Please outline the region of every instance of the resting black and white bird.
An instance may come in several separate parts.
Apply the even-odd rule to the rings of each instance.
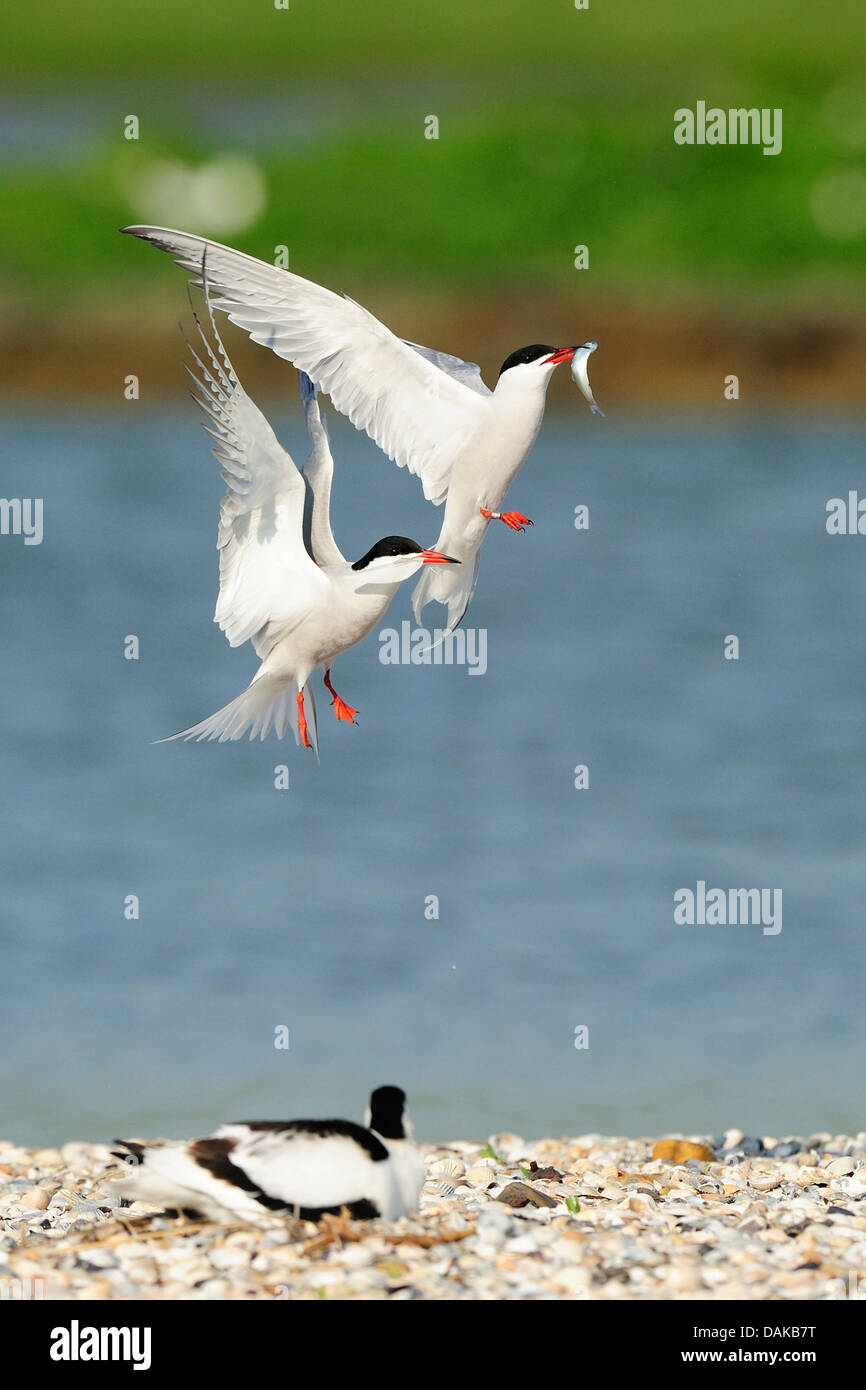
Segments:
[[[112,1184],[120,1196],[167,1209],[196,1211],[211,1220],[224,1221],[226,1217],[254,1219],[266,1213],[285,1212],[313,1222],[346,1206],[354,1218],[395,1220],[416,1210],[425,1176],[423,1160],[415,1144],[402,1089],[384,1085],[373,1091],[364,1126],[347,1120],[248,1121],[223,1125],[209,1137],[150,1146],[121,1140],[114,1154],[130,1166],[128,1175]]]
[[[490,520],[500,520],[516,531],[530,523],[521,512],[499,510],[504,497],[534,443],[542,421],[548,384],[557,365],[572,360],[579,348],[536,344],[516,350],[505,359],[493,392],[484,384],[477,364],[400,339],[359,304],[288,271],[193,234],[161,227],[138,225],[122,229],[171,254],[179,265],[198,274],[205,251],[213,304],[253,338],[309,375],[356,427],[366,432],[393,461],[419,476],[426,499],[446,507],[436,549],[461,560],[461,569],[426,570],[412,597],[417,620],[431,599],[448,606],[448,630],[453,629],[466,613],[476,585],[480,551]],[[596,344],[585,344],[576,380],[593,409],[597,410],[586,375],[586,358]]]
[[[280,739],[291,726],[299,743],[318,749],[315,703],[307,680],[321,666],[337,719],[354,723],[355,710],[336,693],[329,672],[336,656],[361,640],[382,617],[401,584],[426,564],[458,565],[455,559],[397,534],[381,539],[353,564],[345,559],[333,538],[329,514],[333,461],[313,382],[301,374],[301,391],[312,448],[305,466],[306,483],[263,415],[240,385],[215,326],[208,296],[209,269],[202,274],[214,348],[194,316],[209,365],[191,348],[197,371],[189,369],[228,491],[222,501],[219,527],[220,587],[214,618],[233,647],[250,640],[262,662],[249,687],[215,714],[169,738],[224,741],[267,736],[272,729]]]

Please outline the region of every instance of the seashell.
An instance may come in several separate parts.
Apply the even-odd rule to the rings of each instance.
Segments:
[[[52,1196],[52,1189],[43,1187],[36,1187],[22,1194],[19,1202],[24,1210],[43,1211],[47,1209]]]
[[[32,1157],[32,1165],[38,1168],[49,1169],[60,1168],[63,1164],[63,1159],[59,1150],[55,1148],[45,1148],[35,1151]]]
[[[753,1170],[749,1177],[749,1186],[754,1189],[761,1192],[770,1191],[779,1186],[781,1181],[781,1176],[778,1171],[766,1170]]]
[[[455,1194],[456,1190],[452,1184],[445,1180],[438,1180],[435,1185],[438,1192],[445,1196],[452,1196]]]
[[[486,1163],[478,1163],[471,1166],[466,1172],[465,1177],[467,1182],[474,1186],[486,1186],[495,1180],[495,1174],[492,1168]]]
[[[437,1177],[441,1177],[445,1178],[453,1176],[458,1177],[464,1175],[466,1171],[465,1164],[459,1160],[449,1158],[434,1163],[431,1168],[431,1173]]]
[[[857,1168],[857,1163],[853,1158],[847,1157],[836,1157],[825,1164],[825,1171],[834,1176],[849,1176],[853,1175]]]

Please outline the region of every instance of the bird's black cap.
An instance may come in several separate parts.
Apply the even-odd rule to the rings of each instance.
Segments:
[[[406,1096],[401,1088],[393,1086],[382,1086],[373,1091],[370,1098],[370,1128],[386,1139],[400,1140],[405,1138],[404,1115]]]
[[[526,364],[533,362],[556,351],[552,345],[540,344],[534,344],[519,349],[513,352],[505,359],[499,372],[500,376],[508,369],[517,365]]]
[[[421,553],[422,547],[409,538],[398,536],[388,536],[376,542],[366,554],[352,565],[352,569],[357,571],[366,567],[372,560],[385,556],[395,556],[417,554]]]

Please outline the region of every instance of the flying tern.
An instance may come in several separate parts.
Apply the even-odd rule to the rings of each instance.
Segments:
[[[112,1183],[120,1196],[166,1208],[198,1211],[208,1219],[223,1221],[228,1217],[254,1220],[265,1213],[286,1212],[314,1222],[345,1207],[357,1219],[397,1219],[416,1210],[425,1175],[423,1160],[413,1141],[412,1128],[405,1110],[405,1093],[396,1086],[382,1086],[372,1093],[365,1126],[346,1120],[251,1121],[226,1124],[206,1138],[152,1145],[120,1140],[113,1154],[129,1165],[129,1175]]]
[[[595,410],[586,372],[586,358],[595,345],[557,347],[540,343],[519,349],[505,359],[493,392],[484,384],[477,364],[400,339],[359,304],[291,272],[196,235],[156,226],[134,225],[122,229],[169,253],[178,264],[197,275],[205,252],[213,304],[252,337],[306,373],[356,427],[366,432],[396,464],[419,476],[426,499],[446,507],[436,548],[461,561],[461,567],[426,570],[412,597],[416,620],[431,599],[448,606],[448,631],[460,623],[476,587],[480,549],[491,520],[500,520],[513,530],[523,530],[530,520],[517,511],[501,511],[501,503],[536,439],[543,416],[547,387],[556,366],[583,352],[575,380]]]
[[[336,656],[361,640],[383,616],[401,583],[426,564],[457,565],[457,559],[398,535],[383,537],[353,564],[346,561],[333,538],[329,514],[333,460],[314,384],[301,373],[301,392],[312,448],[304,469],[306,483],[263,415],[240,385],[215,325],[209,302],[209,266],[201,274],[215,347],[211,347],[197,314],[195,320],[209,365],[190,347],[197,371],[188,367],[228,490],[222,500],[219,529],[220,587],[214,618],[233,647],[250,640],[262,663],[248,688],[213,715],[170,738],[225,741],[266,736],[272,728],[280,739],[291,724],[297,741],[318,751],[315,704],[308,678],[321,666],[337,719],[354,723],[355,710],[340,698],[330,681],[330,668]],[[304,513],[308,487],[311,504]]]

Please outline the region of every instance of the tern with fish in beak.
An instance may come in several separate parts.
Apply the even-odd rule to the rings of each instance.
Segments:
[[[491,520],[499,520],[516,532],[530,523],[519,511],[501,511],[501,503],[536,439],[544,412],[547,388],[556,366],[594,348],[536,344],[513,351],[503,363],[494,391],[486,387],[477,364],[399,338],[360,305],[294,273],[197,235],[157,226],[137,225],[122,229],[168,253],[182,267],[198,276],[205,251],[212,303],[254,339],[305,372],[358,429],[365,431],[393,461],[419,477],[426,499],[446,506],[436,549],[461,562],[459,566],[427,566],[413,594],[413,607],[418,622],[426,603],[437,600],[448,608],[448,632],[457,626],[469,607],[476,586],[481,547]],[[596,412],[583,356],[575,380]]]

